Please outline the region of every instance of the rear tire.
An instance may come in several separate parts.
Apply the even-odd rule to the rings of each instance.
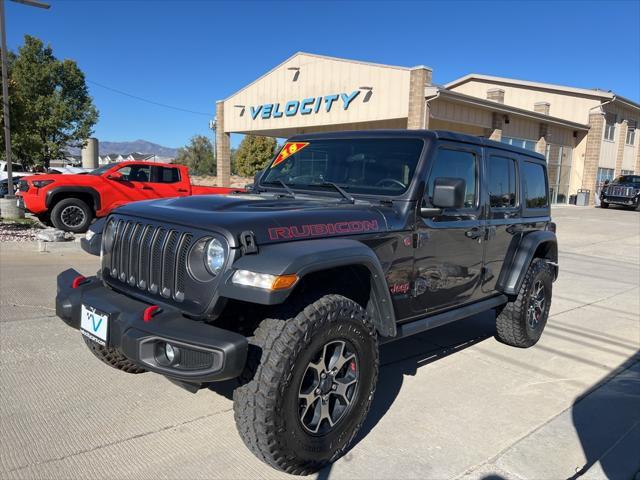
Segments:
[[[123,371],[127,373],[137,374],[146,372],[147,371],[131,361],[121,353],[117,349],[103,346],[82,335],[83,340],[91,352],[104,363],[115,369]]]
[[[362,425],[371,404],[378,376],[378,348],[375,330],[364,309],[350,299],[337,295],[327,295],[307,306],[294,318],[287,320],[265,319],[259,326],[251,340],[251,348],[262,355],[252,380],[234,391],[234,415],[238,431],[245,444],[259,459],[273,467],[291,474],[304,475],[315,472],[343,455]]]
[[[496,339],[505,344],[521,348],[527,348],[535,345],[538,341],[546,324],[551,303],[552,294],[553,272],[551,267],[544,259],[536,258],[531,263],[516,298],[504,305],[498,313],[496,320]]]
[[[88,206],[86,202],[78,198],[66,198],[56,203],[51,212],[51,220],[54,226],[61,230],[76,233],[83,233],[89,228],[94,216],[92,209]]]

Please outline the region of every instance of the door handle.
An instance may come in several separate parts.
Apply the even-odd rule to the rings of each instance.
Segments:
[[[465,232],[465,236],[468,238],[475,239],[481,238],[484,234],[484,229],[477,227],[472,228],[472,229]]]
[[[189,191],[186,189],[178,188],[180,189],[177,189],[178,192],[186,193]]]
[[[144,185],[141,188],[141,189],[146,190],[151,190],[151,187]]]

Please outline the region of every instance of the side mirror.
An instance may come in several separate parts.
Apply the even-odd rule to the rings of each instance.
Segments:
[[[604,181],[604,184],[605,186],[609,184],[610,183],[610,179],[609,181],[608,179]]]
[[[122,181],[124,177],[123,176],[120,172],[113,172],[107,176],[108,179],[116,181]]]
[[[466,189],[466,182],[463,178],[439,177],[434,180],[434,189],[431,202],[434,208],[421,208],[421,214],[427,216],[441,212],[442,209],[453,208],[460,208],[464,207],[464,201]]]

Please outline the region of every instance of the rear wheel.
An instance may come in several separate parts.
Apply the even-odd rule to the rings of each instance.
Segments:
[[[603,200],[601,200],[600,207],[604,209],[605,209],[609,207],[609,203]]]
[[[310,474],[338,458],[344,453],[359,430],[370,407],[378,376],[378,349],[375,331],[363,308],[353,301],[338,295],[327,295],[309,305],[294,318],[285,321],[268,319],[261,323],[251,341],[253,348],[260,353],[260,360],[252,380],[234,391],[234,412],[237,428],[245,444],[259,459],[280,470],[294,474]]]
[[[92,209],[88,206],[86,202],[78,198],[65,198],[57,203],[53,208],[51,212],[51,219],[54,226],[58,229],[75,233],[83,233],[88,229],[94,216]]]
[[[539,339],[546,324],[551,303],[552,293],[553,272],[551,267],[544,259],[536,258],[530,265],[516,298],[503,306],[496,319],[496,338],[501,342],[516,347],[527,348],[533,346]]]

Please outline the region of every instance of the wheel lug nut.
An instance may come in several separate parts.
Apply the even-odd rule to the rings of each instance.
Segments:
[[[335,390],[337,389],[337,385],[335,384],[333,384],[331,388],[333,389],[331,390]]]
[[[314,393],[317,395],[318,395],[322,392],[321,391],[318,387],[318,389],[316,389]]]
[[[324,372],[322,372],[320,376],[322,377],[320,378],[324,378],[322,379],[326,378],[326,373]]]

